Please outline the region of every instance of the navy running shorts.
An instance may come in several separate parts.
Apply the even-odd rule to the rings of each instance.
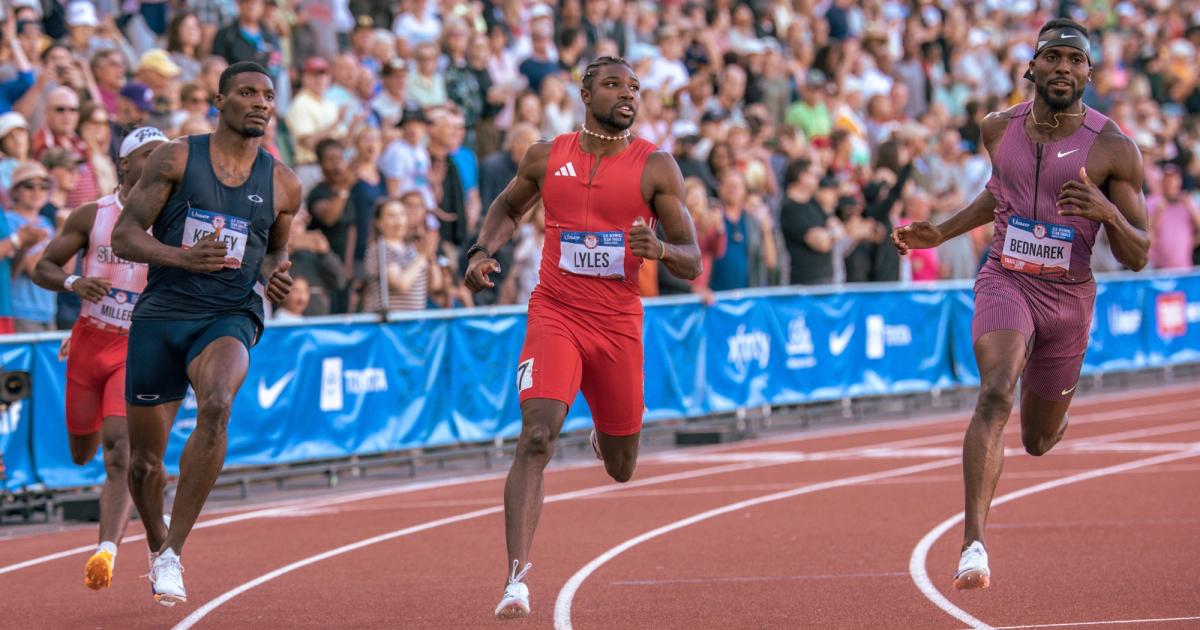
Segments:
[[[126,363],[125,397],[127,404],[137,406],[153,406],[184,399],[189,383],[187,367],[210,343],[221,337],[232,337],[243,343],[248,350],[256,344],[260,336],[261,326],[256,318],[248,313],[234,313],[192,320],[142,319],[133,321],[130,330]]]

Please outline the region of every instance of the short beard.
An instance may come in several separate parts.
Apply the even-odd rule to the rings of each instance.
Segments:
[[[618,131],[624,131],[630,128],[636,120],[636,113],[628,122],[624,122],[616,118],[611,112],[606,115],[602,115],[596,112],[593,112],[594,117],[596,118],[597,122],[609,129],[614,129]]]
[[[1073,87],[1071,93],[1066,97],[1061,98],[1050,95],[1049,84],[1036,85],[1036,92],[1041,101],[1047,105],[1052,110],[1056,112],[1064,112],[1082,98],[1082,91]]]
[[[263,137],[266,132],[265,128],[251,128],[244,126],[239,130],[239,134],[246,138],[256,138]]]

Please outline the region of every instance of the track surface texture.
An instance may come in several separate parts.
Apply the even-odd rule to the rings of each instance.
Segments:
[[[987,530],[993,585],[985,591],[955,592],[951,584],[961,542],[961,442],[969,413],[787,433],[730,445],[660,451],[644,455],[633,481],[616,485],[596,461],[553,462],[546,472],[546,504],[534,544],[529,584],[533,613],[525,620],[499,622],[491,616],[506,579],[501,473],[402,482],[205,513],[183,552],[188,602],[169,609],[152,602],[140,524],[133,523],[120,550],[113,587],[97,594],[82,586],[82,567],[96,539],[91,525],[0,539],[0,628],[571,628],[588,629],[805,628],[1200,628],[1200,397],[1195,384],[1083,397],[1074,403],[1066,439],[1044,457],[1029,457],[1021,448],[1016,415],[1006,431],[1007,458]]]

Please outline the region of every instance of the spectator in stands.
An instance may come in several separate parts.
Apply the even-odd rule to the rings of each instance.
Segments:
[[[291,291],[282,304],[274,310],[274,319],[286,321],[302,319],[310,301],[311,289],[308,279],[304,276],[294,277]]]
[[[1189,269],[1193,266],[1192,253],[1200,239],[1200,206],[1182,190],[1182,172],[1176,164],[1169,163],[1163,166],[1162,193],[1152,196],[1147,202],[1151,237],[1150,264],[1156,269]]]
[[[121,90],[127,82],[127,68],[123,55],[115,49],[101,50],[92,58],[90,67],[96,84],[97,90],[105,107],[111,116],[116,116],[118,112],[118,98]]]
[[[19,166],[13,173],[12,209],[5,213],[9,227],[21,233],[37,237],[33,244],[21,250],[24,254],[15,260],[12,272],[11,295],[15,332],[38,332],[53,330],[55,318],[55,294],[35,285],[32,279],[32,273],[41,253],[54,233],[53,225],[39,214],[48,197],[50,187],[49,174],[39,162],[26,162]],[[32,232],[24,226],[32,226]]]
[[[9,192],[12,186],[12,174],[16,167],[30,158],[30,138],[28,125],[24,117],[16,112],[8,112],[0,115],[0,207],[9,207]]]
[[[408,69],[407,63],[403,59],[395,58],[388,62],[382,70],[382,84],[383,88],[371,101],[372,108],[379,114],[382,126],[390,128],[398,125],[406,109],[415,109],[415,104],[408,97],[407,89]]]
[[[780,225],[790,260],[790,283],[797,285],[815,285],[828,284],[834,281],[833,249],[835,244],[843,235],[843,229],[839,220],[819,204],[815,198],[820,178],[818,167],[809,160],[799,159],[790,163],[785,176],[785,195],[780,214]]]
[[[341,265],[346,279],[354,276],[354,252],[357,236],[356,209],[351,199],[350,191],[357,180],[357,176],[345,161],[345,148],[338,140],[324,139],[316,147],[322,179],[308,194],[305,204],[311,217],[309,229],[320,231],[325,237],[331,251]],[[348,294],[343,290],[331,295],[330,312],[335,313],[346,313],[348,305]]]
[[[33,140],[33,158],[38,159],[49,150],[56,148],[64,148],[75,157],[78,163],[78,178],[76,186],[68,195],[65,202],[67,206],[73,208],[96,199],[101,195],[96,176],[90,165],[90,158],[87,145],[76,131],[80,113],[80,99],[74,90],[61,86],[51,91],[47,97],[46,125],[35,133]]]
[[[459,135],[457,127],[461,124],[461,116],[445,108],[438,108],[431,111],[428,148],[430,159],[429,180],[433,189],[441,223],[441,235],[443,242],[461,248],[472,230],[468,208],[469,203],[458,167],[450,157],[458,148]]]
[[[707,186],[702,180],[690,176],[685,181],[685,203],[696,229],[697,243],[700,249],[703,267],[700,275],[689,283],[693,292],[701,295],[705,303],[710,303],[712,298],[711,279],[715,261],[723,257],[727,243],[724,227],[725,223],[719,208],[714,208],[710,203]],[[664,278],[675,276],[660,269],[660,287]]]
[[[910,267],[910,277],[912,281],[931,281],[940,279],[942,275],[939,263],[938,249],[912,250],[906,258]],[[906,195],[904,202],[904,214],[900,225],[922,221],[928,221],[931,213],[931,199],[925,192],[918,190]]]
[[[46,202],[39,211],[49,224],[60,227],[72,209],[67,203],[67,199],[77,187],[79,177],[77,165],[78,158],[66,149],[58,148],[46,152],[39,161],[47,171],[51,185]]]
[[[109,150],[113,140],[109,114],[103,104],[91,102],[84,105],[81,110],[77,132],[84,142],[89,166],[95,175],[99,192],[104,196],[116,190],[118,183],[116,166],[109,156]]]
[[[419,109],[409,109],[404,112],[400,124],[401,136],[388,145],[379,161],[380,170],[385,178],[389,197],[397,198],[402,191],[419,190],[424,196],[426,207],[432,208],[438,205],[430,180],[430,171],[431,165],[429,152],[425,147],[428,120],[423,111]]]
[[[180,69],[179,80],[186,83],[195,81],[201,73],[201,65],[200,56],[204,39],[202,25],[196,14],[187,11],[175,14],[168,26],[166,48],[171,61]]]
[[[408,215],[402,203],[394,200],[381,200],[376,209],[376,237],[367,248],[366,259],[365,311],[377,312],[387,310],[421,310],[427,307],[431,274],[431,261],[407,240],[406,236],[409,230]]]
[[[408,97],[419,106],[426,109],[446,104],[449,99],[445,76],[440,72],[438,67],[439,55],[436,43],[424,43],[417,46],[415,53],[415,71],[408,76]]]
[[[302,70],[301,88],[287,111],[286,121],[292,140],[294,169],[307,191],[320,179],[321,171],[315,151],[318,144],[327,139],[340,139],[346,131],[339,126],[339,111],[337,105],[324,97],[331,84],[329,63],[318,57],[311,57],[305,61]],[[252,2],[259,2],[262,0],[246,0]]]
[[[710,286],[713,291],[720,291],[767,285],[768,271],[776,268],[777,261],[775,241],[770,211],[764,212],[749,203],[744,176],[735,169],[728,169],[721,178],[719,198],[724,215],[724,231],[726,235],[726,247],[724,255],[714,260]]]
[[[375,129],[365,129],[355,137],[353,160],[350,169],[356,178],[350,193],[350,201],[355,209],[357,237],[355,241],[354,256],[356,267],[355,277],[360,277],[367,243],[374,237],[373,232],[374,215],[371,211],[379,199],[387,196],[386,182],[377,165],[383,148],[381,132]]]

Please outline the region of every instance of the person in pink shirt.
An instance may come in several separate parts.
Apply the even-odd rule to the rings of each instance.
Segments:
[[[1151,242],[1149,255],[1151,266],[1156,269],[1190,269],[1193,265],[1192,255],[1195,244],[1200,238],[1200,207],[1187,195],[1182,192],[1182,175],[1178,166],[1174,164],[1168,164],[1163,167],[1161,194],[1155,195],[1146,202],[1150,222]]]
[[[908,256],[911,267],[911,280],[916,281],[937,281],[941,276],[937,249],[931,248],[911,251]],[[904,200],[904,215],[900,225],[905,225],[928,220],[931,214],[931,205],[928,194],[918,191],[909,194]]]

